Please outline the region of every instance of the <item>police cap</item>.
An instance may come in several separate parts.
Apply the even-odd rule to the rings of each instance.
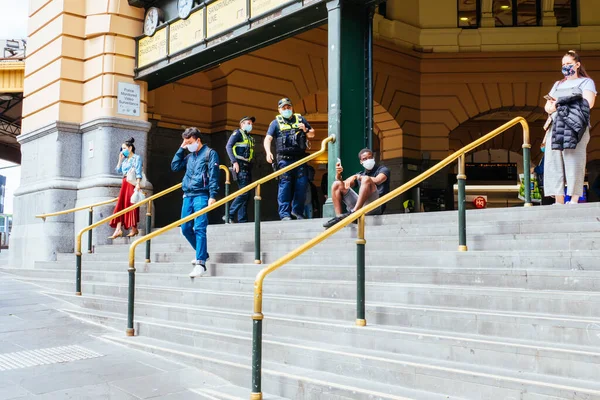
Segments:
[[[255,117],[253,116],[245,116],[240,120],[240,124],[241,124],[245,121],[250,120],[253,124],[255,121]]]
[[[288,105],[292,106],[292,102],[291,101],[289,98],[282,98],[278,103],[278,108],[280,108],[284,106],[284,105]]]

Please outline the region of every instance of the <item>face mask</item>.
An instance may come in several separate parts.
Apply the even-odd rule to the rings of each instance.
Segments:
[[[126,149],[122,151],[122,153],[124,157],[128,157],[130,153],[131,152],[127,149]]]
[[[193,143],[187,146],[188,151],[192,152],[192,153],[197,151],[199,147],[199,146],[198,142],[193,142]]]
[[[282,116],[287,119],[288,118],[290,118],[292,116],[293,112],[291,109],[286,109],[288,110],[283,110],[281,113]]]
[[[576,74],[577,70],[576,71],[575,65],[566,65],[562,67],[562,72],[565,77],[570,77]]]
[[[375,165],[375,160],[373,159],[368,159],[364,161],[363,160],[362,166],[367,170],[372,170]]]
[[[245,132],[250,133],[252,130],[253,126],[249,124],[246,124],[242,126],[242,128]]]
[[[541,150],[542,153],[546,152],[545,151],[545,147],[542,147]]]

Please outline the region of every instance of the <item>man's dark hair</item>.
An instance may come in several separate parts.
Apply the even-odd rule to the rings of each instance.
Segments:
[[[202,142],[204,142],[202,135],[199,129],[195,127],[190,127],[185,130],[182,134],[182,138],[185,139],[193,138],[194,140],[201,139]]]
[[[363,154],[366,153],[371,153],[372,156],[373,154],[373,153],[371,149],[367,148],[363,148],[358,154],[358,158],[360,159]]]

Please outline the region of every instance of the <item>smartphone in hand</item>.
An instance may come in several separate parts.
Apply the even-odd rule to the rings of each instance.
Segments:
[[[549,101],[556,101],[556,99],[552,97],[548,94],[543,97],[543,98]]]

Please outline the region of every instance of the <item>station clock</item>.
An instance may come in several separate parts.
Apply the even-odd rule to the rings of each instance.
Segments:
[[[189,16],[192,9],[194,5],[194,0],[178,0],[178,14],[179,18],[184,19],[185,19]]]
[[[144,34],[148,36],[152,36],[155,32],[159,24],[164,21],[164,16],[163,11],[156,7],[150,7],[146,13],[144,24]]]

